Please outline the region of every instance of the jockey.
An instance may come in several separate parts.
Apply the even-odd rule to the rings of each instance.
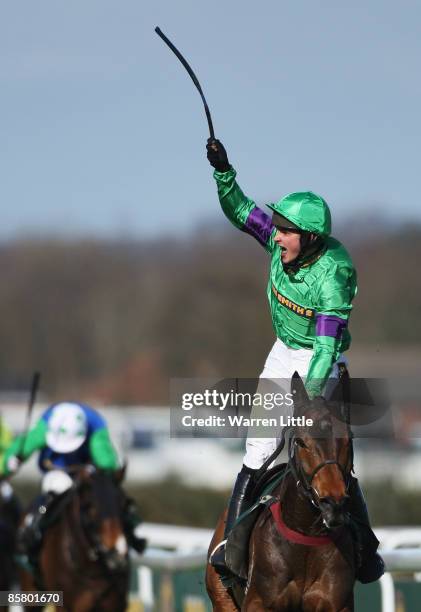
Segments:
[[[291,379],[295,371],[306,378],[306,389],[310,399],[325,394],[327,380],[339,375],[340,364],[347,363],[342,354],[350,347],[351,338],[348,329],[348,322],[352,307],[351,303],[357,291],[356,272],[351,259],[343,245],[331,236],[331,217],[329,207],[322,197],[310,191],[293,193],[268,206],[272,211],[272,216],[268,215],[243,193],[236,181],[236,172],[230,164],[221,141],[208,139],[207,157],[213,167],[221,208],[234,226],[256,238],[270,256],[270,268],[267,292],[276,340],[266,360],[260,379]],[[225,546],[226,538],[240,514],[246,509],[255,474],[276,448],[277,438],[251,437],[249,430],[242,470],[238,474],[229,504],[224,540],[212,555],[211,562],[220,573],[229,573],[225,560]],[[351,497],[350,504],[352,514],[369,530],[370,535],[363,544],[362,561],[357,578],[363,582],[377,580],[384,572],[383,561],[376,552],[378,543],[371,529],[366,505],[357,480],[353,478],[350,490]]]
[[[9,512],[15,524],[18,522],[20,515],[20,504],[15,494],[11,485],[8,480],[2,478],[1,466],[3,462],[4,455],[6,450],[12,442],[13,436],[11,431],[4,422],[2,415],[0,415],[0,500],[2,506],[7,506]]]
[[[86,404],[71,402],[61,402],[50,406],[30,431],[15,438],[6,451],[3,458],[3,474],[14,474],[21,464],[29,458],[35,451],[39,451],[38,465],[43,474],[41,488],[42,492],[34,512],[29,513],[25,518],[23,531],[21,537],[25,549],[29,551],[38,549],[42,541],[43,530],[48,512],[58,495],[65,493],[72,485],[72,479],[66,470],[73,466],[92,465],[96,468],[112,472],[119,469],[119,460],[110,438],[106,422],[100,414]],[[140,552],[144,550],[145,540],[136,536],[135,531],[140,522],[134,502],[127,497],[123,520],[128,541],[131,546]]]
[[[6,450],[10,444],[13,438],[12,433],[5,423],[1,414],[0,417],[0,466],[3,459],[4,454]]]

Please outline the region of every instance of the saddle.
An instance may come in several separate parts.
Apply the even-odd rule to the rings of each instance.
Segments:
[[[258,518],[263,510],[275,501],[274,497],[271,494],[280,483],[289,471],[288,465],[284,463],[272,468],[266,471],[257,482],[251,494],[250,504],[247,510],[240,515],[229,534],[227,539],[225,557],[227,566],[234,575],[246,580],[248,572],[248,551],[251,532]],[[221,581],[225,582],[224,577]]]

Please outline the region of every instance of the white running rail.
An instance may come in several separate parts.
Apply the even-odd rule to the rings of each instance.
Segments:
[[[133,564],[137,567],[139,590],[138,596],[143,605],[145,612],[150,612],[153,608],[154,602],[152,588],[152,570],[159,570],[164,572],[164,580],[170,582],[172,572],[182,569],[190,569],[206,566],[207,548],[212,535],[212,530],[177,527],[165,525],[149,524],[144,524],[142,528],[142,534],[149,539],[151,546],[165,546],[176,550],[166,551],[152,548],[148,549],[145,555],[133,557]],[[393,574],[402,572],[414,574],[414,579],[419,579],[421,571],[421,528],[394,527],[376,529],[375,532],[381,543],[380,552],[386,564],[386,572],[380,581],[382,612],[396,612],[396,595]],[[170,603],[167,610],[171,610]]]

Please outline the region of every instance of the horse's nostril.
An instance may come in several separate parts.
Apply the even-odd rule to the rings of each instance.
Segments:
[[[321,507],[330,507],[334,510],[341,510],[347,502],[349,498],[345,495],[339,499],[335,499],[335,498],[329,496],[320,498],[319,503]]]
[[[330,529],[336,528],[342,526],[345,520],[344,503],[342,499],[338,501],[331,497],[324,497],[326,498],[321,498],[319,502],[324,524]]]

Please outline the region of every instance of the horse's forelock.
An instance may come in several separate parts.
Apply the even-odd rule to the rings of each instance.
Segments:
[[[319,424],[323,424],[323,428],[327,428],[329,423],[331,425],[331,413],[329,409],[327,404],[323,398],[316,398],[310,402],[307,407],[303,412],[304,419],[310,419],[313,423],[310,425],[304,425],[303,427],[308,430],[309,435],[313,437],[313,433],[319,426]]]
[[[311,401],[303,414],[304,418],[312,421],[312,425],[301,425],[295,429],[295,435],[301,437],[305,436],[313,439],[334,437],[349,438],[349,433],[347,425],[342,419],[338,418],[337,413],[333,412],[330,405],[321,396]]]
[[[120,514],[120,509],[121,492],[111,473],[103,470],[97,470],[85,481],[84,486],[86,498],[90,505],[94,506],[100,518],[109,518]]]

